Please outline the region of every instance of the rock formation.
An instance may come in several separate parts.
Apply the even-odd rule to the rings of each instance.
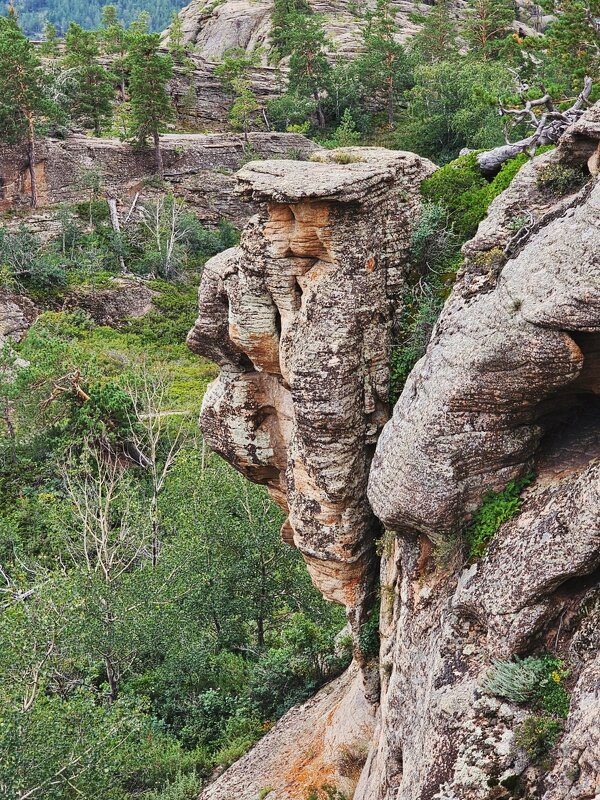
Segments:
[[[345,605],[356,634],[361,621],[364,601],[373,581],[373,542],[380,529],[366,501],[366,484],[374,443],[388,415],[388,367],[392,321],[406,283],[408,250],[412,223],[418,214],[420,182],[434,167],[417,156],[374,148],[356,148],[331,152],[319,162],[272,161],[251,163],[237,174],[242,195],[267,205],[245,228],[240,246],[218,255],[206,264],[200,291],[198,321],[187,339],[191,349],[219,363],[222,373],[206,392],[200,423],[208,444],[250,479],[267,484],[272,496],[290,514],[282,532],[303,554],[315,584],[327,598]]]
[[[39,144],[37,170],[40,207],[86,200],[86,173],[99,172],[103,195],[128,203],[139,193],[141,198],[165,192],[153,186],[154,165],[151,150],[138,150],[117,140],[91,138],[75,134],[64,140],[46,139]],[[232,191],[234,184],[233,173],[249,155],[243,139],[235,134],[172,134],[161,137],[167,187],[184,200],[203,223],[214,224],[224,218],[241,227],[256,208],[235,198]],[[5,211],[27,208],[29,200],[29,184],[27,156],[24,148],[2,147],[0,151],[0,210]],[[249,135],[250,153],[256,157],[305,157],[319,148],[301,135],[274,133],[254,133]],[[35,218],[39,227],[52,226],[52,220],[38,213]]]
[[[197,54],[209,62],[221,62],[226,49],[239,48],[250,51],[261,47],[263,66],[267,67],[273,0],[192,0],[180,13],[184,42],[195,46]],[[364,9],[357,6],[347,0],[310,0],[311,9],[323,16],[325,30],[332,44],[331,58],[354,58],[360,52],[361,44],[360,32],[364,21]],[[408,0],[394,0],[397,41],[404,43],[421,27],[415,20],[415,16],[427,14],[432,4]],[[530,0],[517,0],[518,20],[514,26],[530,35],[542,32],[552,17],[544,14],[540,6]],[[457,16],[463,13],[464,3],[458,0],[453,4]],[[163,42],[168,43],[168,30],[163,33]]]
[[[331,753],[320,745],[322,781],[359,800],[595,800],[600,786],[600,400],[600,185],[597,180],[600,146],[600,104],[570,128],[558,148],[525,165],[464,248],[465,260],[424,355],[409,377],[391,419],[386,424],[388,332],[406,272],[407,234],[419,209],[415,186],[432,167],[411,155],[357,150],[365,161],[339,167],[285,162],[254,163],[239,173],[242,192],[268,204],[246,229],[241,246],[210,261],[200,291],[200,317],[189,338],[192,348],[221,364],[221,375],[206,395],[201,421],[208,443],[253,480],[267,483],[274,497],[290,511],[287,534],[303,552],[316,584],[326,596],[358,609],[375,566],[368,547],[382,520],[380,696],[348,689],[343,713],[376,720],[370,749],[355,792]],[[489,694],[481,687],[494,660],[545,652],[557,653],[568,665],[569,712],[545,758],[537,760],[520,746],[515,731],[534,711],[522,703]],[[319,785],[314,768],[300,784],[286,771],[291,747],[300,762],[314,765],[315,737],[284,721],[204,793],[207,800],[249,800],[266,786],[274,800],[304,800],[309,785]],[[459,531],[486,493],[533,469],[536,480],[523,492],[521,512],[500,527],[482,558],[466,562]],[[557,168],[571,171],[573,189],[557,197],[546,178]],[[343,744],[358,753],[361,737],[349,736]],[[329,714],[329,737],[341,720]],[[374,705],[365,715],[365,698]]]

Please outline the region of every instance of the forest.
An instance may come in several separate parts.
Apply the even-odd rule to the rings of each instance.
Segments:
[[[168,86],[175,73],[192,73],[195,66],[176,17],[167,49],[154,32],[167,24],[174,9],[169,2],[100,7],[58,1],[54,4],[26,3],[0,18],[0,141],[29,153],[32,207],[37,206],[35,150],[43,136],[67,137],[74,128],[99,137],[116,137],[154,153],[156,200],[145,205],[145,217],[116,232],[100,176],[91,170],[82,177],[81,202],[59,206],[57,236],[44,241],[27,224],[0,226],[0,277],[2,289],[30,298],[43,310],[20,343],[4,343],[0,359],[0,797],[14,799],[192,800],[214,772],[234,762],[286,711],[346,668],[353,654],[342,608],[326,602],[312,585],[300,555],[280,540],[283,515],[263,488],[251,484],[205,448],[196,422],[203,394],[218,367],[190,353],[183,342],[195,318],[197,288],[207,259],[238,242],[239,231],[223,220],[217,228],[204,227],[165,182],[159,138],[181,128]],[[363,16],[361,51],[355,60],[333,59],[322,19],[304,0],[275,0],[268,60],[285,75],[285,91],[265,102],[256,94],[252,75],[264,53],[231,50],[215,71],[230,99],[229,128],[246,138],[246,161],[254,158],[247,134],[261,129],[304,134],[327,148],[375,145],[418,152],[442,167],[423,184],[424,211],[411,239],[411,264],[424,279],[408,294],[392,357],[392,400],[425,349],[432,328],[462,262],[460,246],[472,236],[491,203],[535,151],[554,144],[539,125],[542,111],[557,115],[597,99],[600,44],[595,0],[562,0],[547,9],[557,15],[543,36],[521,36],[514,28],[514,4],[506,0],[470,0],[463,15],[441,0],[424,16],[414,15],[421,29],[405,46],[397,43],[391,0],[378,0]],[[111,327],[96,323],[85,310],[63,308],[70,290],[108,287],[124,266],[154,291],[152,313]],[[543,189],[560,196],[581,181],[581,174],[558,167],[542,177]],[[520,143],[491,176],[483,173],[477,156],[508,141]],[[365,655],[377,654],[377,616],[374,612],[360,635]],[[43,31],[42,44],[29,41]]]

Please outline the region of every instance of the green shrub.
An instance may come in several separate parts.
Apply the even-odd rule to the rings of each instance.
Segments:
[[[366,622],[361,625],[359,633],[359,646],[361,651],[366,659],[378,657],[380,644],[379,626],[380,618],[380,605],[376,604]]]
[[[519,479],[510,481],[503,491],[497,492],[488,492],[483,498],[481,506],[473,513],[471,522],[466,529],[466,537],[470,558],[482,556],[489,542],[502,524],[512,518],[519,512],[522,502],[520,496],[524,488],[532,483],[534,476],[532,472]]]
[[[579,189],[587,179],[587,176],[580,170],[558,163],[553,163],[546,166],[538,172],[536,179],[536,183],[539,190],[546,194],[558,197],[562,196]]]
[[[433,287],[427,286],[418,295],[407,299],[404,313],[401,321],[402,331],[399,342],[392,347],[390,369],[390,399],[392,404],[396,402],[409,374],[417,362],[425,352],[435,324],[444,305],[444,297]]]
[[[482,175],[477,162],[477,151],[460,157],[439,169],[423,182],[422,189],[425,198],[446,208],[453,228],[462,243],[475,236],[478,225],[485,217],[491,201],[506,189],[520,169],[528,160],[526,155],[522,154],[506,162],[495,177],[490,181]]]
[[[107,200],[93,199],[90,201],[78,203],[74,206],[75,212],[80,219],[87,221],[94,225],[107,221],[111,217]]]
[[[551,762],[549,755],[559,736],[562,728],[561,723],[548,716],[529,716],[519,725],[515,732],[515,743],[525,750],[531,762],[544,768],[548,768]]]
[[[523,659],[516,659],[512,661],[495,661],[487,673],[482,685],[484,691],[517,703],[528,703],[547,714],[563,718],[567,718],[570,702],[569,695],[564,686],[564,681],[568,673],[562,660],[550,655],[532,656]]]

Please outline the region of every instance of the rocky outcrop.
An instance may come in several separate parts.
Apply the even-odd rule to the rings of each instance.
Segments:
[[[28,298],[15,292],[3,288],[0,292],[0,346],[4,341],[20,342],[37,317],[37,310],[33,302]]]
[[[147,285],[145,281],[132,277],[127,278],[113,278],[108,285],[98,288],[91,286],[82,286],[67,292],[61,301],[63,310],[80,309],[87,313],[97,325],[117,326],[125,320],[141,318],[153,310],[153,300],[157,293]]]
[[[239,248],[210,261],[200,293],[201,315],[189,341],[192,347],[221,364],[221,376],[208,393],[201,417],[207,441],[253,480],[265,482],[290,515],[287,532],[304,553],[316,584],[326,596],[351,604],[358,601],[354,555],[373,537],[378,524],[365,497],[364,477],[369,469],[368,499],[387,530],[381,538],[380,693],[370,751],[353,797],[359,800],[593,800],[600,786],[599,675],[600,569],[600,184],[596,179],[600,137],[600,106],[593,108],[567,132],[558,149],[525,165],[464,249],[465,261],[424,356],[411,373],[391,418],[383,427],[371,462],[372,445],[385,419],[389,315],[407,271],[391,267],[406,262],[406,232],[418,203],[409,180],[408,195],[398,196],[399,164],[416,166],[410,157],[376,154],[326,173],[311,164],[257,163],[240,172],[241,191],[266,200],[268,209],[250,222]],[[494,660],[545,652],[557,654],[568,666],[569,714],[558,726],[558,741],[536,761],[516,734],[531,715],[549,712],[484,691],[484,680]],[[533,469],[536,478],[523,494],[521,512],[500,526],[482,558],[466,561],[460,530],[486,493]],[[259,748],[206,791],[211,800],[239,797],[255,774],[263,778]],[[277,778],[269,797],[304,800],[309,783],[291,787]],[[360,586],[366,587],[375,561],[367,557],[359,567]],[[269,733],[268,749],[287,741],[284,726]],[[551,176],[559,174],[570,191],[557,197]],[[323,774],[347,794],[349,786],[327,768]],[[314,739],[298,733],[297,750],[314,747]]]
[[[306,703],[291,709],[257,745],[202,793],[200,800],[254,800],[258,797],[273,797],[282,800],[303,800],[312,786],[318,792],[324,784],[336,787],[350,797],[367,754],[373,730],[374,708],[365,699],[360,671],[352,666],[346,673],[328,684]]]
[[[138,193],[142,199],[170,190],[183,199],[203,223],[214,224],[224,218],[241,227],[256,208],[233,197],[234,173],[248,157],[306,157],[319,148],[304,137],[296,134],[255,133],[249,135],[248,145],[241,137],[231,134],[169,134],[161,137],[166,181],[165,187],[156,188],[153,157],[151,150],[136,150],[132,146],[113,139],[97,139],[75,134],[64,140],[46,139],[39,143],[37,168],[39,206],[86,202],[90,196],[91,175],[97,175],[103,196],[115,198],[127,205]],[[5,212],[27,208],[29,187],[27,156],[24,148],[0,148],[0,210]],[[41,214],[36,214],[36,219],[41,222]]]
[[[273,0],[260,0],[256,2],[249,0],[194,0],[180,12],[184,42],[195,45],[198,53],[209,62],[220,62],[227,49],[240,48],[246,50],[263,49],[263,61],[266,66]],[[360,50],[360,30],[364,23],[360,11],[347,0],[310,0],[310,4],[315,12],[323,15],[325,29],[332,43],[336,58],[353,58]],[[428,6],[423,3],[400,0],[394,3],[399,41],[404,41],[420,28],[413,20],[413,15],[428,12]],[[164,42],[168,42],[168,30],[163,37]]]
[[[207,444],[252,480],[266,484],[275,500],[289,513],[282,535],[301,550],[315,584],[327,598],[345,605],[356,635],[373,577],[374,539],[380,529],[366,501],[366,484],[374,444],[388,414],[389,355],[392,321],[406,283],[408,249],[412,224],[419,210],[418,187],[434,166],[417,156],[372,147],[330,152],[321,162],[268,161],[251,163],[237,174],[242,195],[262,203],[264,209],[246,226],[240,246],[221,254],[207,263],[200,288],[198,321],[187,339],[192,350],[219,363],[222,373],[206,392],[200,422]]]
[[[600,235],[600,185],[587,185],[571,195],[557,200],[543,185],[547,167],[564,163],[561,149],[526,166],[516,178],[510,190],[498,200],[475,238],[465,247],[466,263],[438,322],[427,353],[412,372],[390,423],[380,437],[371,475],[369,496],[376,514],[390,529],[435,532],[455,530],[481,498],[482,488],[498,489],[530,468],[542,437],[582,392],[598,391],[597,362],[585,354],[597,350],[595,334],[600,333],[600,265],[596,256]],[[519,238],[512,235],[524,208],[528,215]]]
[[[220,62],[228,49],[239,48],[249,51],[259,49],[263,66],[268,66],[269,38],[273,0],[192,0],[180,13],[184,42],[195,47],[196,53],[209,62]],[[325,30],[331,43],[331,59],[351,59],[356,57],[361,50],[361,30],[364,23],[364,9],[349,0],[308,0],[314,12],[322,15]],[[396,39],[403,44],[421,28],[416,19],[428,13],[433,4],[407,0],[396,0],[392,4],[395,11]],[[543,31],[553,17],[544,14],[540,6],[530,0],[517,0],[514,28],[529,35],[535,35]],[[457,16],[463,15],[466,3],[457,0],[452,5]],[[163,44],[168,42],[168,30],[163,33]]]
[[[592,799],[600,786],[600,739],[597,728],[599,677],[597,659],[598,592],[600,561],[600,406],[598,395],[600,311],[599,216],[600,184],[588,178],[586,186],[563,197],[551,196],[543,180],[549,165],[582,169],[582,180],[598,144],[597,109],[591,110],[558,148],[523,168],[507,192],[494,202],[476,237],[464,247],[466,261],[422,360],[417,364],[379,441],[370,476],[369,495],[375,512],[395,533],[386,534],[382,571],[381,703],[375,741],[354,800],[482,800],[523,797],[545,800]],[[554,765],[534,763],[517,743],[515,731],[532,709],[484,694],[481,684],[493,660],[546,650],[562,655],[571,670],[571,705],[562,740],[548,758]],[[537,480],[525,493],[521,513],[500,528],[482,560],[461,568],[459,528],[486,492],[533,467]],[[515,234],[515,218],[526,216],[519,236]],[[432,559],[432,540],[438,543],[438,567]],[[448,554],[445,569],[439,566],[439,552]]]
[[[229,127],[229,116],[234,98],[225,88],[222,81],[215,73],[216,64],[198,54],[191,52],[186,55],[187,66],[175,65],[174,75],[169,84],[169,92],[173,100],[179,122],[187,129],[203,131],[224,131]],[[272,65],[264,64],[249,70],[251,88],[262,107],[271,99],[282,93],[282,71]],[[268,157],[269,153],[262,148],[260,157]],[[236,31],[236,25],[231,29]]]

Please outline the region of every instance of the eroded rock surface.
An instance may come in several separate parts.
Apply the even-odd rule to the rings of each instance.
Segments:
[[[454,530],[480,500],[482,488],[498,489],[530,467],[541,438],[563,406],[581,391],[595,391],[596,359],[586,360],[584,352],[600,329],[600,185],[589,183],[568,198],[551,198],[534,180],[548,163],[561,163],[561,151],[524,168],[506,194],[500,197],[475,238],[465,246],[466,263],[437,324],[426,355],[415,367],[378,445],[370,480],[369,497],[377,516],[391,529],[438,532]],[[509,223],[525,210],[532,217],[531,232],[515,248]],[[520,189],[530,201],[517,211],[516,198]]]
[[[155,170],[152,152],[148,149],[139,151],[117,140],[91,138],[76,134],[64,140],[47,139],[39,143],[37,168],[39,206],[85,202],[89,196],[89,176],[91,172],[99,174],[103,194],[121,201],[126,209],[138,192],[141,198],[164,194],[165,188],[157,189],[152,179]],[[214,225],[224,218],[241,227],[257,208],[242,201],[233,194],[234,182],[233,174],[245,159],[247,152],[243,138],[233,134],[172,134],[161,137],[167,187],[185,201],[202,222]],[[0,211],[27,209],[29,202],[29,178],[27,156],[23,148],[0,148]],[[293,134],[255,133],[249,135],[249,146],[256,157],[306,157],[319,148],[303,136]],[[37,213],[34,219],[37,226],[52,230],[52,219],[44,221],[44,215]]]
[[[291,709],[259,743],[202,793],[201,800],[254,800],[269,788],[268,796],[283,800],[303,800],[310,786],[320,787],[323,783],[336,786],[350,797],[367,753],[373,730],[374,709],[365,699],[360,671],[352,666],[346,673],[328,684],[306,703]]]
[[[380,698],[370,750],[353,798],[364,800],[597,800],[600,787],[600,672],[600,258],[599,107],[592,108],[565,136],[560,147],[525,166],[505,193],[493,203],[475,238],[464,247],[465,261],[424,356],[410,375],[391,420],[384,424],[370,468],[368,496],[377,515],[388,528],[381,540]],[[367,268],[370,256],[364,221],[370,213],[372,239],[378,236],[396,178],[386,178],[386,165],[374,161],[373,170],[355,163],[345,174],[311,172],[309,165],[255,164],[240,173],[243,187],[268,201],[268,211],[253,219],[239,248],[211,261],[200,295],[201,316],[190,338],[191,345],[221,364],[221,375],[208,394],[202,417],[207,441],[252,479],[263,481],[290,513],[290,534],[305,555],[316,584],[327,597],[357,603],[355,554],[378,528],[364,497],[364,476],[384,414],[386,372],[380,354],[388,348],[390,288],[403,281],[389,266],[383,284]],[[494,660],[546,652],[560,656],[568,667],[569,714],[560,724],[557,739],[537,760],[519,744],[518,730],[527,717],[553,711],[486,693],[481,686]],[[522,510],[499,527],[482,558],[468,560],[459,532],[486,493],[533,469],[536,478],[522,494]],[[543,179],[552,164],[579,170],[579,183],[565,196],[552,195]],[[231,769],[210,800],[230,800],[242,792],[249,775]],[[309,783],[290,790],[278,783],[269,797],[304,800]],[[392,252],[403,229],[397,212],[387,222]],[[360,565],[360,585],[366,586],[374,563],[369,558]],[[351,321],[359,319],[360,338]]]
[[[588,177],[584,187],[562,198],[550,195],[538,178],[550,163],[582,169],[582,182],[599,143],[596,107],[571,130],[559,148],[524,167],[507,192],[496,200],[474,239],[464,247],[466,261],[422,360],[417,364],[381,437],[371,469],[369,496],[376,512],[389,528],[382,566],[382,691],[376,738],[354,800],[485,800],[527,797],[536,800],[592,800],[600,787],[598,636],[598,592],[600,560],[600,426],[599,377],[600,283],[600,184]],[[493,660],[547,651],[559,654],[570,667],[571,709],[558,745],[546,755],[548,763],[535,763],[517,743],[515,733],[525,717],[540,711],[483,693],[482,681]],[[483,558],[465,568],[457,545],[460,526],[485,493],[532,468],[537,480],[526,490],[521,514],[500,527]],[[434,565],[432,540],[445,548],[446,563]],[[522,235],[515,240],[515,218],[528,214]]]
[[[289,513],[283,534],[301,550],[315,583],[327,598],[346,605],[356,634],[365,594],[373,580],[373,541],[379,529],[366,500],[367,477],[376,438],[388,415],[389,354],[392,322],[406,279],[410,233],[419,208],[418,187],[434,166],[417,156],[375,148],[358,148],[345,151],[348,164],[335,163],[335,151],[327,163],[286,161],[252,162],[238,173],[241,194],[267,206],[247,224],[240,246],[221,254],[207,263],[200,290],[198,320],[187,341],[192,349],[220,364],[220,377],[206,392],[200,423],[208,444],[250,479],[267,484],[274,499]]]

